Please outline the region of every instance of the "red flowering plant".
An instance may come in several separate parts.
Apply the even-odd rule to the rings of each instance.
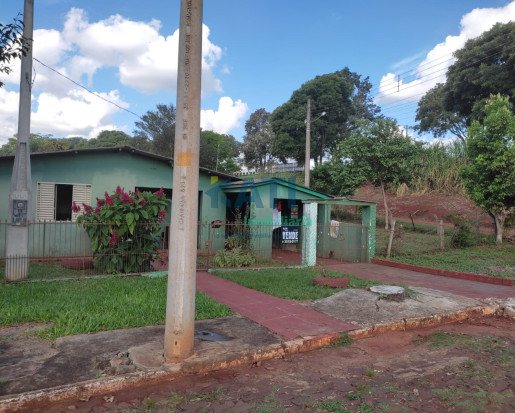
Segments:
[[[119,185],[111,196],[106,191],[103,199],[97,199],[97,204],[95,208],[86,204],[78,205],[74,202],[71,210],[76,213],[83,212],[77,218],[77,222],[80,227],[84,228],[91,241],[91,245],[95,258],[95,265],[99,270],[111,273],[133,273],[151,270],[151,260],[156,257],[160,242],[161,224],[167,214],[168,204],[162,187],[158,192],[126,192]]]

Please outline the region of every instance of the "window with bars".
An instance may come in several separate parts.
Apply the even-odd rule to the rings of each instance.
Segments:
[[[89,205],[91,202],[91,185],[87,184],[65,184],[45,182],[39,182],[37,186],[37,195],[36,220],[67,221],[75,221],[79,213],[72,212],[71,207],[73,202],[81,206],[83,202]]]

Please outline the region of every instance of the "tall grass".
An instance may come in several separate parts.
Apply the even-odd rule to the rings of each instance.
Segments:
[[[410,186],[415,192],[424,193],[430,192],[453,193],[464,193],[464,186],[458,175],[460,167],[466,163],[465,156],[465,145],[460,141],[454,141],[450,143],[439,142],[427,146],[423,149],[418,170],[414,172],[414,177]]]

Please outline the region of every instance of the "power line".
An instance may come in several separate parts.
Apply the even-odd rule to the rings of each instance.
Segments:
[[[110,100],[103,97],[97,93],[91,90],[67,76],[61,73],[55,69],[47,65],[36,58],[33,57],[33,60],[37,62],[46,68],[52,71],[58,75],[66,79],[74,84],[79,87],[85,90],[89,93],[96,97],[101,99],[108,103],[109,103],[137,117],[143,121],[142,117],[135,113],[129,110]]]
[[[447,69],[439,69],[431,72],[420,78],[418,82],[414,85],[404,86],[403,90],[409,89],[420,85],[427,82],[431,81],[440,77],[442,71]],[[339,102],[335,99],[332,103],[326,103],[321,106],[314,107],[313,112],[329,111],[340,106]],[[484,60],[500,54],[501,50],[497,52],[487,55],[473,61],[464,66],[464,68],[470,67]],[[399,102],[413,99],[419,96],[423,96],[427,92],[422,92],[420,93],[412,94],[396,101]],[[395,92],[378,94],[370,98],[372,99],[383,98],[389,96],[395,96],[399,92]],[[487,52],[494,50],[511,42],[507,42],[493,48],[487,49]],[[389,89],[397,89],[397,85],[394,86]],[[410,104],[415,102],[408,102],[404,104]],[[432,75],[438,73],[438,75],[430,77]],[[515,45],[508,49],[515,48]],[[379,89],[378,87],[373,89]],[[384,104],[388,106],[388,103]]]

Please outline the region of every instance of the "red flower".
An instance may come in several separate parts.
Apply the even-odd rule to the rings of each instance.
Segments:
[[[93,212],[93,208],[90,206],[84,203],[83,204],[84,210],[86,214],[89,214]]]
[[[144,207],[146,204],[146,200],[144,198],[140,198],[139,203],[140,206]]]
[[[115,247],[118,243],[118,238],[116,229],[115,231],[114,229],[113,234],[109,239],[109,244],[111,247]]]
[[[166,210],[160,210],[158,214],[159,220],[159,222],[162,222],[166,216]]]
[[[75,200],[72,204],[72,208],[71,206],[72,212],[76,213],[80,212],[80,206],[75,203]]]
[[[100,206],[96,205],[98,206],[95,208],[95,214],[100,215]]]
[[[122,190],[120,186],[117,186],[115,193],[116,195],[120,195],[122,194]]]
[[[112,206],[114,203],[114,198],[108,195],[106,191],[105,196],[105,205]]]
[[[121,198],[122,204],[126,204],[131,203],[130,200],[131,200],[130,195],[122,191],[121,196]]]
[[[97,197],[97,207],[101,207],[101,206],[105,205],[105,201],[101,199],[98,199]]]
[[[162,186],[159,191],[155,192],[155,196],[160,197],[162,196],[164,191]]]

